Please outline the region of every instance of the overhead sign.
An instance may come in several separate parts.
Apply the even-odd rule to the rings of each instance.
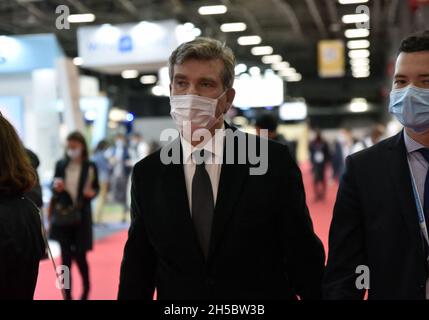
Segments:
[[[345,53],[344,42],[341,40],[321,40],[318,44],[318,66],[319,76],[323,78],[336,77],[343,77],[345,74]]]
[[[174,20],[164,20],[166,21],[152,22],[144,21],[137,24],[106,25],[80,27],[77,32],[78,40],[78,49],[79,55],[83,60],[82,66],[87,67],[105,67],[137,65],[166,63],[172,51],[178,46],[179,42],[178,30],[179,24]]]

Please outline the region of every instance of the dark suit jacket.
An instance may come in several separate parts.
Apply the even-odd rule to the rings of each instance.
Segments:
[[[92,183],[92,188],[98,193],[99,189],[98,174],[96,165],[90,161],[83,161],[78,187],[78,201],[81,203],[82,209],[81,223],[76,227],[52,226],[50,230],[50,238],[59,241],[61,245],[69,245],[73,244],[78,252],[84,252],[92,249],[93,245],[92,217],[91,202],[92,199],[86,198],[83,194],[86,181],[88,177],[89,167],[93,168],[94,176]],[[54,178],[59,178],[66,179],[66,169],[69,163],[70,159],[62,159],[56,163],[55,173]]]
[[[370,280],[369,299],[424,299],[427,274],[423,243],[418,222],[418,217],[411,183],[403,132],[370,148],[352,155],[347,160],[346,170],[341,182],[335,206],[329,241],[329,257],[324,282],[324,297],[328,299],[363,299],[364,290],[357,290],[355,285],[356,275],[356,266],[363,265],[369,266]]]
[[[189,207],[183,168],[182,164],[162,165],[159,151],[139,162],[134,168],[132,190],[132,220],[121,269],[119,299],[152,299],[155,287],[160,299],[296,299],[296,294],[304,299],[321,298],[321,285],[324,262],[323,246],[313,231],[311,220],[305,202],[305,196],[300,172],[285,146],[269,140],[268,170],[265,175],[249,175],[249,164],[223,164],[214,216],[211,243],[207,262],[201,251],[193,225]],[[234,148],[237,155],[237,140]],[[180,139],[173,142],[180,145]],[[239,133],[247,139],[248,135]]]

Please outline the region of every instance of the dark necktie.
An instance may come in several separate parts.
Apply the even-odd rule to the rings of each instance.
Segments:
[[[424,213],[426,221],[426,223],[429,227],[429,171],[428,169],[425,180],[424,195],[423,203]],[[429,149],[427,148],[423,148],[418,150],[426,160],[429,164]]]
[[[195,174],[194,174],[192,182],[192,218],[196,232],[200,242],[205,258],[207,258],[209,249],[213,216],[214,212],[214,204],[212,187],[209,175],[205,168],[205,160],[209,154],[208,152],[201,151],[197,158]]]

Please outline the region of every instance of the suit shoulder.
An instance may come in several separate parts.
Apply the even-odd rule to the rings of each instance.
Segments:
[[[386,139],[368,148],[355,153],[349,156],[353,161],[359,163],[371,161],[372,162],[382,161],[382,156],[386,154],[391,146],[400,138],[397,135]]]
[[[134,172],[137,174],[141,172],[154,169],[160,167],[161,163],[160,158],[161,149],[158,150],[150,154],[135,164],[134,168]]]

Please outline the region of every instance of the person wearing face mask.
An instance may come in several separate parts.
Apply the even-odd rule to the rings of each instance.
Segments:
[[[235,95],[233,87],[235,58],[232,51],[218,40],[206,38],[199,38],[181,45],[171,54],[169,62],[171,115],[181,135],[162,149],[149,155],[134,166],[132,178],[131,205],[131,224],[122,262],[118,298],[152,300],[156,288],[158,300],[263,299],[316,299],[321,298],[321,284],[325,257],[323,247],[313,230],[306,203],[301,174],[287,147],[274,141],[241,132],[224,121],[224,116],[231,106]],[[260,151],[268,161],[266,173],[252,175],[250,161],[240,148],[252,139],[258,147],[264,139],[268,149]],[[171,146],[171,152],[179,155],[177,162],[166,163],[164,158]],[[227,144],[229,134],[236,136],[232,144]],[[244,155],[246,161],[240,162],[236,159]]]
[[[62,222],[53,215],[53,209],[51,208],[49,216],[50,224],[50,235],[51,239],[58,241],[61,247],[62,264],[66,266],[71,270],[72,261],[75,261],[82,277],[83,287],[83,292],[81,296],[81,300],[87,300],[90,289],[89,268],[87,258],[87,252],[92,249],[93,243],[91,201],[97,194],[99,190],[99,185],[97,169],[96,165],[88,159],[88,151],[85,139],[81,133],[77,132],[72,132],[67,136],[66,153],[64,159],[59,160],[56,164],[53,187],[54,196],[63,193],[67,193],[77,211],[78,216],[74,221]],[[66,300],[72,300],[71,282],[70,278],[70,288],[65,288]],[[51,203],[51,206],[56,205]]]
[[[367,290],[369,299],[429,299],[428,270],[429,243],[427,235],[429,219],[429,177],[428,173],[429,149],[429,31],[424,31],[407,37],[402,41],[396,61],[392,90],[390,95],[389,112],[401,122],[404,128],[400,133],[373,146],[348,157],[345,172],[339,188],[330,231],[328,264],[324,280],[324,298],[329,299],[363,299]]]

